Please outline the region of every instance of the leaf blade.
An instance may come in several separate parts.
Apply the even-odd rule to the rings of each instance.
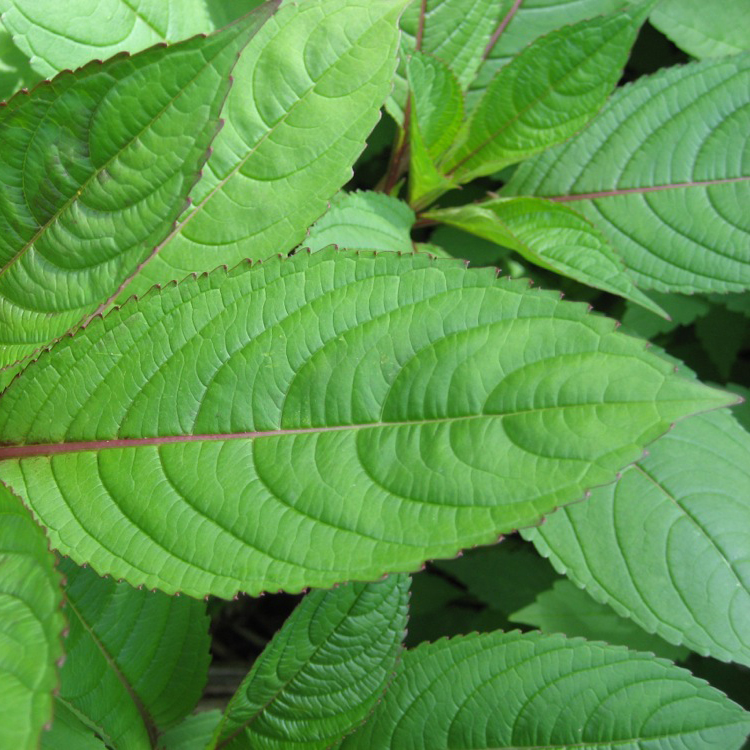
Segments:
[[[62,598],[61,579],[55,568],[55,561],[42,530],[19,500],[4,485],[0,485],[0,613],[3,623],[3,632],[0,641],[0,687],[3,697],[3,719],[0,723],[0,743],[8,747],[30,747],[38,745],[44,725],[49,722],[52,714],[52,695],[58,684],[56,665],[63,652],[61,640],[65,624],[60,608]]]
[[[683,643],[699,653],[750,664],[750,635],[743,612],[750,612],[750,585],[742,565],[744,540],[750,525],[750,478],[746,467],[750,436],[724,411],[687,420],[654,446],[649,455],[623,474],[622,484],[596,490],[585,507],[564,509],[551,517],[544,528],[524,533],[558,569],[567,568],[567,575],[599,601],[607,602],[620,614],[631,618],[649,632],[656,632],[671,643]],[[613,558],[627,562],[624,568],[604,569]],[[645,539],[641,531],[647,518],[650,531]],[[607,517],[610,525],[591,526]]]
[[[750,72],[750,54],[697,63],[661,72],[621,89],[584,133],[521,166],[503,189],[503,195],[531,194],[569,203],[604,231],[642,288],[687,293],[714,291],[741,291],[750,285],[750,267],[743,249],[747,246],[750,230],[746,215],[741,209],[750,194],[750,176],[741,157],[747,121],[744,91]],[[710,236],[699,229],[711,225]]]
[[[423,645],[405,654],[392,687],[370,721],[342,744],[342,749],[409,747],[415,735],[423,739],[424,747],[511,748],[515,750],[544,747],[564,748],[595,747],[606,750],[641,745],[662,749],[678,746],[691,750],[705,750],[716,747],[739,750],[750,727],[749,715],[715,689],[662,659],[617,647],[559,636],[497,632],[490,634],[476,634]],[[476,712],[487,718],[477,727]],[[440,711],[429,710],[429,706],[441,705]]]
[[[324,586],[343,580],[377,578],[386,570],[416,568],[425,558],[454,555],[459,547],[491,542],[498,534],[533,522],[559,504],[576,499],[589,487],[610,481],[677,417],[733,402],[736,398],[675,375],[671,364],[644,351],[643,343],[615,332],[615,322],[587,314],[586,308],[485,271],[421,255],[355,254],[324,250],[201,277],[124,306],[39,358],[0,397],[0,423],[7,444],[0,447],[0,474],[30,501],[60,549],[131,582],[194,594],[230,596],[240,587],[253,591]],[[479,439],[494,440],[503,460],[469,458]],[[135,547],[125,550],[113,538],[127,528]],[[291,523],[296,531],[277,537],[277,523]],[[180,525],[162,521],[182,506]],[[139,342],[155,354],[154,360],[141,359]],[[77,394],[71,401],[65,385],[75,379]],[[303,528],[311,547],[295,544]],[[431,508],[430,524],[424,524],[424,507]],[[240,511],[250,501],[251,517]]]

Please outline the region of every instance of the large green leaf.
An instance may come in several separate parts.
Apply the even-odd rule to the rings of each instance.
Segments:
[[[61,640],[64,622],[60,607],[62,597],[61,580],[55,569],[55,561],[43,532],[20,501],[4,486],[0,484],[0,693],[2,700],[0,707],[0,746],[10,748],[37,747],[44,725],[50,721],[52,714],[52,694],[58,683],[55,665],[62,655]]]
[[[690,653],[688,649],[669,644],[656,635],[645,632],[631,620],[617,615],[608,605],[598,602],[568,580],[558,580],[551,588],[540,593],[533,602],[508,616],[511,622],[531,625],[546,633],[562,633],[569,637],[578,636],[597,641],[602,641],[616,645],[624,645],[632,649],[652,652],[657,655],[674,661],[685,658]]]
[[[159,750],[198,750],[205,750],[212,745],[214,732],[222,718],[222,713],[217,710],[212,710],[190,715],[179,724],[164,733],[161,737]]]
[[[408,94],[406,65],[413,52],[420,50],[431,55],[447,64],[456,76],[462,88],[466,88],[476,74],[482,59],[483,52],[502,9],[497,0],[415,0],[405,11],[401,20],[400,62],[394,80],[393,91],[385,106],[397,122],[403,122],[403,114]]]
[[[739,750],[750,727],[750,716],[721,693],[668,662],[648,654],[562,636],[495,632],[490,634],[466,636],[424,645],[406,653],[384,701],[378,706],[370,722],[344,742],[341,749],[456,750],[521,750],[525,748],[536,750],[618,750],[644,748],[651,750]]]
[[[467,270],[462,262],[388,253],[342,253],[329,249],[201,276],[124,306],[43,354],[0,396],[0,478],[15,486],[43,522],[55,547],[131,583],[200,595],[325,586],[348,579],[373,580],[386,571],[414,570],[426,559],[453,555],[462,547],[491,542],[499,533],[536,522],[558,505],[580,498],[587,488],[609,482],[678,417],[733,402],[737,398],[675,374],[673,365],[645,350],[643,342],[617,333],[615,321],[588,314],[585,305],[563,302],[556,293],[530,289],[526,282],[497,279],[494,269]]]
[[[42,750],[112,750],[112,744],[108,748],[98,734],[89,726],[85,722],[85,717],[80,716],[58,697],[54,703],[54,723],[49,730],[43,733],[41,746]],[[196,750],[203,750],[202,746]]]
[[[227,122],[213,144],[205,174],[192,193],[193,206],[147,264],[136,272],[120,298],[145,292],[151,285],[184,278],[187,274],[224,265],[233,266],[246,258],[263,259],[276,252],[289,251],[304,240],[307,228],[326,211],[328,202],[351,177],[353,164],[365,145],[365,140],[379,118],[379,110],[392,85],[398,39],[398,17],[407,0],[310,0],[282,8],[253,39],[233,72],[234,82],[223,113]]]
[[[168,0],[139,0],[136,4],[125,0],[76,0],[74,4],[50,0],[0,0],[3,22],[12,34],[16,43],[31,60],[33,68],[42,76],[49,77],[63,70],[78,68],[93,59],[105,59],[125,50],[133,54],[160,42],[177,42],[199,33],[211,31],[249,11],[261,3],[256,0]]]
[[[651,14],[650,20],[653,25],[660,30],[685,51],[698,58],[724,56],[750,50],[750,7],[747,0],[725,0],[711,5],[709,13],[705,0],[662,0]]]
[[[639,286],[665,291],[739,291],[750,287],[750,213],[746,210],[750,197],[750,109],[747,105],[747,89],[750,84],[750,53],[734,57],[686,65],[661,72],[620,90],[597,119],[579,136],[520,166],[504,190],[505,195],[533,194],[571,203],[603,230],[635,275]]]
[[[204,603],[184,597],[176,598],[133,588],[127,584],[100,578],[89,568],[80,568],[64,559],[60,567],[67,577],[65,611],[71,631],[66,642],[66,661],[61,671],[60,702],[70,707],[92,735],[97,734],[116,750],[140,749],[152,746],[161,730],[174,724],[194,708],[205,685],[209,659],[208,621]],[[66,731],[82,732],[81,722],[76,727],[64,719]]]
[[[310,230],[308,236],[302,244],[314,252],[332,244],[351,249],[385,250],[407,252],[412,250],[410,231],[415,219],[414,213],[406,203],[382,193],[364,191],[351,193],[342,193],[333,200],[330,208]]]
[[[534,40],[563,26],[621,9],[625,4],[624,0],[501,0],[499,20],[484,51],[481,65],[467,92],[468,110],[473,110],[488,86],[500,69]]]
[[[324,750],[358,727],[370,713],[392,677],[405,632],[408,607],[409,577],[393,575],[381,583],[353,583],[328,591],[316,591],[307,595],[259,658],[231,701],[212,747],[230,750],[284,750],[292,746],[301,750]]]
[[[461,229],[515,250],[532,263],[564,275],[583,283],[630,299],[657,314],[666,315],[659,306],[637,288],[628,274],[621,259],[617,255],[602,232],[587,219],[568,207],[554,202],[532,197],[490,199],[481,203],[425,212],[424,216]]]
[[[27,95],[15,95],[0,112],[0,289],[0,364],[12,363],[62,333],[97,308],[163,239],[182,210],[189,191],[197,177],[218,124],[219,113],[229,85],[229,73],[243,47],[266,16],[257,12],[224,32],[166,48],[157,46],[134,57],[118,56],[103,64],[93,63],[73,74],[65,73]]]
[[[652,447],[650,454],[624,473],[618,484],[595,490],[587,503],[564,509],[552,515],[543,527],[525,533],[553,564],[599,601],[607,602],[619,613],[675,644],[683,643],[699,653],[750,665],[750,573],[746,557],[750,542],[750,436],[724,411],[688,419]]]
[[[648,2],[620,12],[567,26],[535,41],[499,72],[487,89],[465,126],[462,139],[439,166],[459,182],[467,182],[478,176],[488,175],[541,151],[571,136],[583,127],[603,105],[618,81],[638,31],[652,2]]]

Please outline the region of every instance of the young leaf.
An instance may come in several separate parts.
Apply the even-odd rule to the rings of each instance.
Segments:
[[[582,128],[602,106],[616,85],[648,8],[653,3],[649,2],[608,16],[600,17],[565,27],[535,41],[499,72],[486,91],[464,128],[462,139],[440,166],[449,176],[462,183],[479,176],[490,174],[539,152],[569,137]]]
[[[599,601],[608,603],[621,615],[628,616],[645,629],[675,644],[683,643],[698,653],[750,665],[750,575],[745,561],[750,540],[750,436],[724,411],[688,419],[652,447],[650,454],[627,471],[616,485],[597,489],[586,503],[554,513],[542,527],[524,533],[553,564]]]
[[[221,712],[216,710],[202,712],[188,716],[179,724],[168,730],[160,737],[159,750],[205,750],[212,746],[213,736],[222,718]]]
[[[206,680],[209,658],[208,620],[205,614],[205,604],[188,598],[171,598],[159,592],[152,593],[134,589],[126,584],[100,578],[91,569],[78,567],[64,559],[60,565],[67,578],[65,611],[69,622],[70,633],[66,642],[66,660],[61,672],[60,700],[85,721],[87,726],[120,750],[152,746],[161,730],[174,724],[193,709],[201,694]]]
[[[13,35],[14,41],[31,60],[34,70],[43,77],[50,77],[65,69],[75,69],[94,59],[105,59],[125,50],[133,54],[160,42],[176,42],[200,33],[212,31],[219,26],[214,19],[226,24],[260,4],[254,0],[248,0],[241,7],[229,0],[150,0],[141,0],[134,4],[117,0],[77,0],[74,6],[54,0],[0,0],[3,22]],[[210,12],[211,3],[221,10],[237,10],[236,14]]]
[[[710,12],[706,12],[707,8],[704,0],[662,0],[651,14],[650,22],[667,36],[678,46],[692,56],[699,58],[724,56],[750,50],[750,36],[748,32],[748,24],[750,9],[746,0],[724,0],[711,6]]]
[[[628,649],[552,635],[495,632],[481,635],[476,634],[423,645],[405,654],[390,689],[368,723],[341,745],[342,750],[403,748],[544,749],[566,750],[638,748],[700,750],[739,750],[750,727],[750,716],[720,692],[664,660]]]
[[[0,396],[0,476],[24,496],[61,552],[134,583],[197,595],[327,586],[343,580],[377,578],[385,571],[415,570],[425,559],[454,555],[460,548],[494,541],[500,533],[536,522],[555,507],[579,498],[588,487],[610,482],[677,418],[731,403],[737,398],[675,374],[673,364],[644,350],[643,342],[617,333],[614,321],[588,314],[584,305],[562,302],[557,294],[530,289],[526,282],[497,279],[493,269],[467,270],[463,263],[416,255],[342,253],[329,249],[201,276],[124,306],[43,354]]]
[[[52,714],[52,694],[58,683],[56,665],[62,654],[62,635],[64,620],[60,608],[62,594],[60,577],[55,569],[55,559],[49,548],[44,533],[18,499],[4,486],[0,484],[0,623],[0,693],[2,700],[0,711],[0,746],[10,748],[37,747],[44,725],[50,722]]]
[[[521,197],[516,199],[498,198],[479,203],[425,212],[425,216],[474,234],[515,250],[532,263],[572,278],[580,282],[630,299],[655,313],[666,317],[666,313],[650,298],[638,290],[626,270],[623,263],[602,233],[587,219],[566,206],[534,197]]]
[[[462,88],[466,88],[474,77],[482,60],[482,53],[488,41],[501,9],[497,0],[417,0],[408,6],[401,20],[400,62],[395,76],[393,91],[385,106],[397,122],[403,123],[403,114],[408,95],[408,88],[406,68],[407,62],[415,51],[422,51],[440,60],[449,66]]]
[[[500,12],[498,21],[484,50],[481,65],[467,92],[467,110],[472,112],[500,69],[506,65],[519,53],[538,38],[568,24],[573,24],[598,15],[615,12],[624,6],[623,0],[504,0],[499,4]]]
[[[329,591],[315,591],[307,595],[261,655],[231,701],[211,747],[217,750],[283,750],[291,746],[306,750],[324,750],[357,728],[370,713],[393,675],[407,620],[409,576],[392,575],[382,583],[352,583]]]
[[[14,45],[10,34],[0,21],[0,102],[7,100],[10,96],[23,87],[28,87],[37,82],[38,78],[31,69],[28,58]]]
[[[435,58],[415,52],[406,65],[410,91],[410,152],[409,197],[411,205],[419,205],[419,200],[435,191],[440,194],[454,185],[439,172],[436,166],[437,161],[452,144],[461,126],[463,119],[463,95],[457,79],[448,67]]]
[[[747,106],[747,88],[750,83],[750,53],[730,58],[691,64],[661,72],[620,89],[598,118],[578,137],[520,166],[502,192],[507,195],[532,194],[571,204],[603,230],[643,288],[678,292],[739,291],[750,287],[750,264],[747,251],[750,240],[750,215],[745,208],[750,198],[750,172],[742,157],[750,122],[750,110]]]
[[[183,208],[189,190],[196,179],[218,125],[218,117],[229,83],[229,73],[238,55],[270,11],[268,7],[210,38],[200,37],[172,47],[155,47],[134,57],[118,56],[102,64],[94,62],[73,74],[65,73],[27,95],[17,94],[0,111],[0,185],[0,324],[1,366],[20,359],[73,326],[105,300],[165,235]]]
[[[371,192],[340,193],[334,200],[328,212],[311,228],[308,236],[301,245],[315,252],[333,243],[351,249],[385,250],[407,252],[412,250],[410,231],[415,219],[414,213],[406,203],[381,193]]]
[[[264,27],[243,54],[233,74],[235,80],[223,114],[227,122],[214,143],[204,176],[191,195],[193,206],[145,266],[123,287],[120,299],[145,292],[151,285],[181,279],[191,272],[202,272],[222,264],[232,267],[246,258],[262,259],[281,251],[287,252],[303,241],[308,227],[325,212],[328,202],[351,177],[351,166],[365,147],[365,139],[378,121],[380,107],[391,89],[398,42],[398,18],[407,0],[310,0],[282,8]]]
[[[597,641],[602,641],[616,645],[624,645],[632,649],[652,652],[657,655],[674,661],[686,658],[690,652],[687,648],[671,645],[655,635],[645,632],[631,620],[618,616],[608,605],[598,602],[568,580],[558,580],[551,588],[539,594],[535,601],[509,616],[511,622],[533,626],[546,633],[563,633],[569,637],[578,636]]]

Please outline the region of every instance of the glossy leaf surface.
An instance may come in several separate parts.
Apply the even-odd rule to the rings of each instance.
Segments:
[[[533,602],[508,616],[511,622],[529,625],[547,633],[561,633],[569,637],[583,637],[589,640],[606,642],[615,645],[623,645],[635,650],[646,651],[673,661],[686,658],[689,653],[689,649],[672,645],[655,635],[646,632],[632,621],[616,614],[608,605],[598,602],[568,580],[559,580],[549,589],[540,593]]]
[[[292,746],[301,750],[324,750],[359,726],[380,699],[395,669],[407,621],[409,577],[394,575],[379,583],[351,583],[332,590],[311,592],[303,600],[256,662],[228,706],[224,720],[217,731],[217,743],[211,748],[233,750],[284,750]]]
[[[200,33],[210,32],[247,13],[260,3],[255,0],[246,0],[240,3],[236,0],[140,0],[136,4],[119,0],[77,0],[74,6],[54,0],[0,0],[3,22],[13,35],[15,42],[31,60],[34,70],[44,77],[50,77],[65,69],[75,69],[94,59],[105,59],[123,51],[133,54],[161,42],[177,42]]]
[[[488,88],[466,124],[460,144],[449,154],[441,165],[452,178],[466,183],[475,177],[491,174],[510,164],[514,164],[569,137],[582,128],[603,105],[617,83],[647,9],[644,4],[634,8],[565,27],[535,41],[499,72]]]
[[[648,654],[562,636],[495,632],[491,634],[465,636],[423,645],[404,655],[395,679],[371,720],[341,745],[344,750],[402,748],[406,750],[445,750],[552,749],[558,750],[644,748],[651,750],[739,750],[750,727],[750,716],[721,693],[668,662]]]
[[[680,292],[739,291],[750,287],[750,214],[745,210],[750,200],[750,110],[747,106],[747,91],[750,84],[750,53],[735,57],[695,63],[657,73],[619,91],[596,120],[580,135],[520,166],[503,192],[507,195],[532,194],[567,203],[593,221],[606,234],[642,288]]]
[[[368,135],[378,121],[380,107],[391,89],[398,41],[398,18],[407,0],[312,0],[283,7],[258,33],[233,72],[234,82],[222,115],[227,122],[214,142],[204,176],[191,195],[194,204],[149,263],[136,274],[120,297],[143,293],[153,284],[179,280],[192,272],[203,272],[223,264],[232,267],[246,258],[264,259],[278,252],[288,252],[304,240],[308,227],[325,213],[329,201],[352,176],[352,165],[363,149]]]
[[[74,74],[65,73],[28,94],[19,94],[0,110],[0,132],[3,144],[0,156],[0,365],[11,363],[65,332],[104,301],[139,263],[145,260],[167,233],[182,210],[218,126],[219,113],[229,86],[229,75],[239,53],[266,16],[253,15],[224,32],[170,47],[155,47],[134,57],[119,56],[102,64],[94,62]]]
[[[657,314],[666,315],[649,297],[639,291],[604,234],[587,219],[568,207],[554,202],[531,197],[520,197],[515,199],[494,199],[480,203],[426,212],[425,216],[474,234],[515,250],[531,262],[589,285],[630,299]]]
[[[624,473],[618,484],[595,490],[586,503],[554,513],[542,528],[523,533],[534,542],[541,553],[598,601],[607,602],[619,613],[673,643],[683,643],[699,653],[750,665],[750,574],[747,563],[747,551],[750,546],[750,436],[724,411],[688,419],[651,447],[650,454]]]
[[[60,608],[62,598],[61,579],[55,568],[55,559],[42,530],[19,500],[4,486],[0,484],[0,693],[2,700],[0,707],[0,746],[10,748],[37,747],[44,726],[50,722],[52,714],[52,694],[58,683],[56,663],[62,655],[62,636],[64,621]]]
[[[310,230],[308,236],[301,245],[316,251],[333,244],[350,249],[364,249],[408,252],[412,250],[410,231],[415,219],[414,213],[406,203],[381,193],[366,191],[352,193],[341,193],[333,200],[330,208]]]
[[[161,593],[134,589],[127,584],[100,578],[93,570],[78,567],[64,559],[60,565],[67,578],[65,611],[71,631],[66,641],[66,660],[61,672],[60,700],[84,721],[90,733],[96,733],[118,750],[137,749],[151,746],[161,730],[174,724],[193,709],[203,691],[209,662],[208,619],[205,614],[205,604],[185,597],[171,598]]]
[[[327,586],[346,579],[375,579],[387,571],[415,570],[425,559],[454,555],[459,548],[494,541],[499,533],[534,523],[557,506],[580,498],[587,488],[611,481],[677,418],[732,403],[736,398],[676,374],[672,364],[646,351],[643,342],[617,333],[615,321],[588,314],[585,306],[562,301],[556,293],[530,289],[527,282],[498,279],[493,269],[467,270],[463,263],[415,255],[342,253],[329,249],[199,277],[124,306],[41,356],[0,397],[0,476],[27,500],[60,550],[130,583],[199,595]]]
[[[622,9],[624,0],[503,0],[499,5],[498,21],[483,53],[483,59],[476,76],[470,84],[467,94],[467,109],[472,111],[497,73],[519,53],[536,39],[564,26]]]

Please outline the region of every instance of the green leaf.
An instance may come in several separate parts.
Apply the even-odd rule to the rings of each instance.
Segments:
[[[407,62],[416,50],[422,51],[446,63],[457,78],[461,88],[466,88],[474,77],[480,65],[483,52],[501,10],[497,0],[419,0],[411,3],[404,13],[401,22],[400,62],[394,80],[393,91],[386,104],[387,109],[397,122],[403,123],[403,112],[408,96],[408,88],[406,68]],[[421,44],[416,42],[421,30]]]
[[[436,163],[453,142],[460,129],[463,119],[463,96],[458,80],[446,65],[435,58],[415,52],[407,63],[407,73],[410,90],[410,130],[409,139],[410,151],[409,196],[410,202],[413,206],[422,198],[436,190],[439,195],[454,185],[437,170]]]
[[[746,563],[750,533],[750,437],[725,410],[688,419],[652,447],[650,454],[626,471],[616,485],[594,490],[588,502],[554,513],[542,527],[524,533],[552,563],[597,600],[611,605],[614,610],[672,643],[683,644],[704,655],[750,665],[750,572]]]
[[[530,197],[521,197],[516,199],[498,198],[480,203],[426,212],[424,216],[477,235],[515,250],[532,263],[580,282],[627,298],[666,318],[666,313],[653,301],[637,289],[620,259],[603,234],[587,219],[566,206],[546,200]]]
[[[675,661],[686,658],[690,652],[685,648],[671,645],[657,636],[647,633],[630,620],[619,616],[607,605],[598,602],[568,580],[559,580],[549,589],[539,594],[534,602],[509,616],[511,622],[533,626],[546,633],[562,633],[569,637],[578,636],[597,641],[602,641],[616,645],[624,645],[632,649],[651,652],[658,656]]]
[[[213,747],[213,736],[222,718],[222,713],[217,710],[211,710],[188,716],[179,724],[167,731],[160,737],[159,750],[205,750],[209,747]]]
[[[535,40],[567,24],[573,24],[595,16],[620,10],[625,3],[621,0],[501,0],[499,20],[484,51],[482,63],[467,93],[468,111],[473,111],[488,86],[500,69],[509,63],[514,57]]]
[[[647,339],[652,339],[658,334],[670,332],[681,326],[688,326],[711,310],[711,305],[706,299],[700,297],[652,292],[648,295],[664,310],[668,313],[671,320],[667,320],[631,303],[626,303],[626,310],[622,318],[623,325],[628,331]]]
[[[63,701],[56,697],[54,704],[54,723],[49,731],[43,733],[41,746],[43,750],[68,750],[72,749],[79,750],[107,750],[107,747],[92,727],[89,726]]]
[[[303,242],[308,227],[325,212],[329,201],[351,177],[353,164],[364,148],[366,138],[380,117],[380,107],[391,89],[398,41],[398,17],[407,0],[312,0],[282,8],[253,39],[233,72],[234,81],[223,115],[227,121],[213,144],[204,175],[191,195],[193,206],[144,267],[138,270],[123,289],[119,301],[132,294],[142,294],[154,284],[161,284],[223,265],[234,266],[246,258],[263,259],[276,252],[287,252]]]
[[[393,251],[412,252],[412,245],[410,231],[415,219],[414,213],[406,203],[381,193],[364,192],[342,193],[336,197],[327,213],[311,228],[308,236],[302,244],[313,251],[317,251],[329,245],[334,244],[351,249],[389,250]]]
[[[536,554],[532,545],[518,541],[517,537],[511,537],[496,545],[469,551],[460,558],[436,563],[439,568],[465,585],[470,593],[494,609],[508,615],[534,601],[538,593],[548,588],[557,580],[558,576],[548,561]]]
[[[747,251],[750,240],[750,215],[746,209],[750,196],[750,163],[743,155],[750,119],[746,93],[750,80],[750,53],[735,57],[686,65],[661,72],[620,89],[598,118],[578,137],[520,166],[502,193],[508,195],[533,194],[572,204],[604,231],[642,288],[679,292],[740,291],[750,286],[750,262]]]
[[[16,47],[9,33],[0,22],[0,102],[4,101],[21,88],[30,86],[37,82],[38,77],[31,69],[28,58]]]
[[[2,698],[2,721],[0,725],[0,746],[10,748],[36,747],[44,725],[50,721],[52,713],[52,694],[57,685],[56,664],[62,655],[61,639],[64,621],[60,608],[62,597],[60,577],[55,569],[55,562],[42,529],[35,523],[27,509],[5,486],[0,485],[0,637],[0,694]]]
[[[218,116],[229,85],[229,73],[240,51],[266,16],[258,13],[212,37],[194,39],[172,47],[155,47],[134,57],[118,56],[103,64],[93,62],[74,74],[63,74],[28,95],[17,95],[0,110],[0,133],[4,145],[0,153],[0,291],[0,366],[22,358],[90,315],[165,236],[183,208],[189,190],[196,179],[218,125]]]
[[[101,578],[88,568],[80,568],[63,559],[60,569],[67,575],[66,608],[70,631],[66,644],[66,660],[61,672],[60,701],[73,709],[89,728],[119,750],[151,747],[160,731],[174,724],[194,708],[205,684],[209,660],[208,620],[204,603],[184,597],[171,598],[161,593],[133,589],[127,584]]]
[[[568,138],[582,128],[603,105],[617,83],[639,29],[651,2],[617,13],[567,26],[535,41],[499,72],[487,89],[465,126],[459,146],[453,149],[440,166],[449,176],[462,183],[494,172],[524,159]]]
[[[466,636],[424,645],[406,653],[386,697],[367,724],[343,743],[342,750],[404,748],[433,748],[486,750],[534,748],[617,750],[635,748],[654,750],[739,750],[750,727],[750,716],[718,691],[663,659],[613,646],[533,633],[497,633]]]
[[[650,22],[667,36],[679,47],[694,57],[700,58],[724,56],[750,50],[750,38],[748,34],[748,15],[750,9],[746,0],[724,0],[711,6],[709,13],[704,0],[661,0],[650,16]]]
[[[467,270],[462,262],[386,253],[344,253],[328,249],[205,275],[128,304],[42,354],[0,397],[0,476],[24,496],[59,550],[136,585],[230,597],[237,591],[290,590],[413,570],[426,559],[455,555],[460,548],[494,541],[500,533],[533,523],[556,507],[581,497],[587,488],[611,481],[677,418],[732,403],[736,398],[675,374],[673,364],[645,350],[643,342],[617,333],[616,323],[520,281],[497,279],[493,269]]]
[[[34,70],[46,78],[66,69],[75,69],[94,59],[105,59],[125,50],[133,54],[160,42],[176,42],[203,32],[209,32],[248,12],[260,3],[253,0],[246,0],[241,4],[234,0],[140,0],[136,3],[119,0],[77,0],[74,5],[53,0],[0,0],[0,10],[3,22],[13,35],[15,42],[30,59]]]
[[[328,591],[315,591],[307,595],[261,655],[231,701],[212,747],[230,750],[283,750],[292,746],[312,750],[324,750],[360,725],[380,699],[393,673],[406,626],[408,607],[409,577],[394,575],[379,583],[353,583]]]

